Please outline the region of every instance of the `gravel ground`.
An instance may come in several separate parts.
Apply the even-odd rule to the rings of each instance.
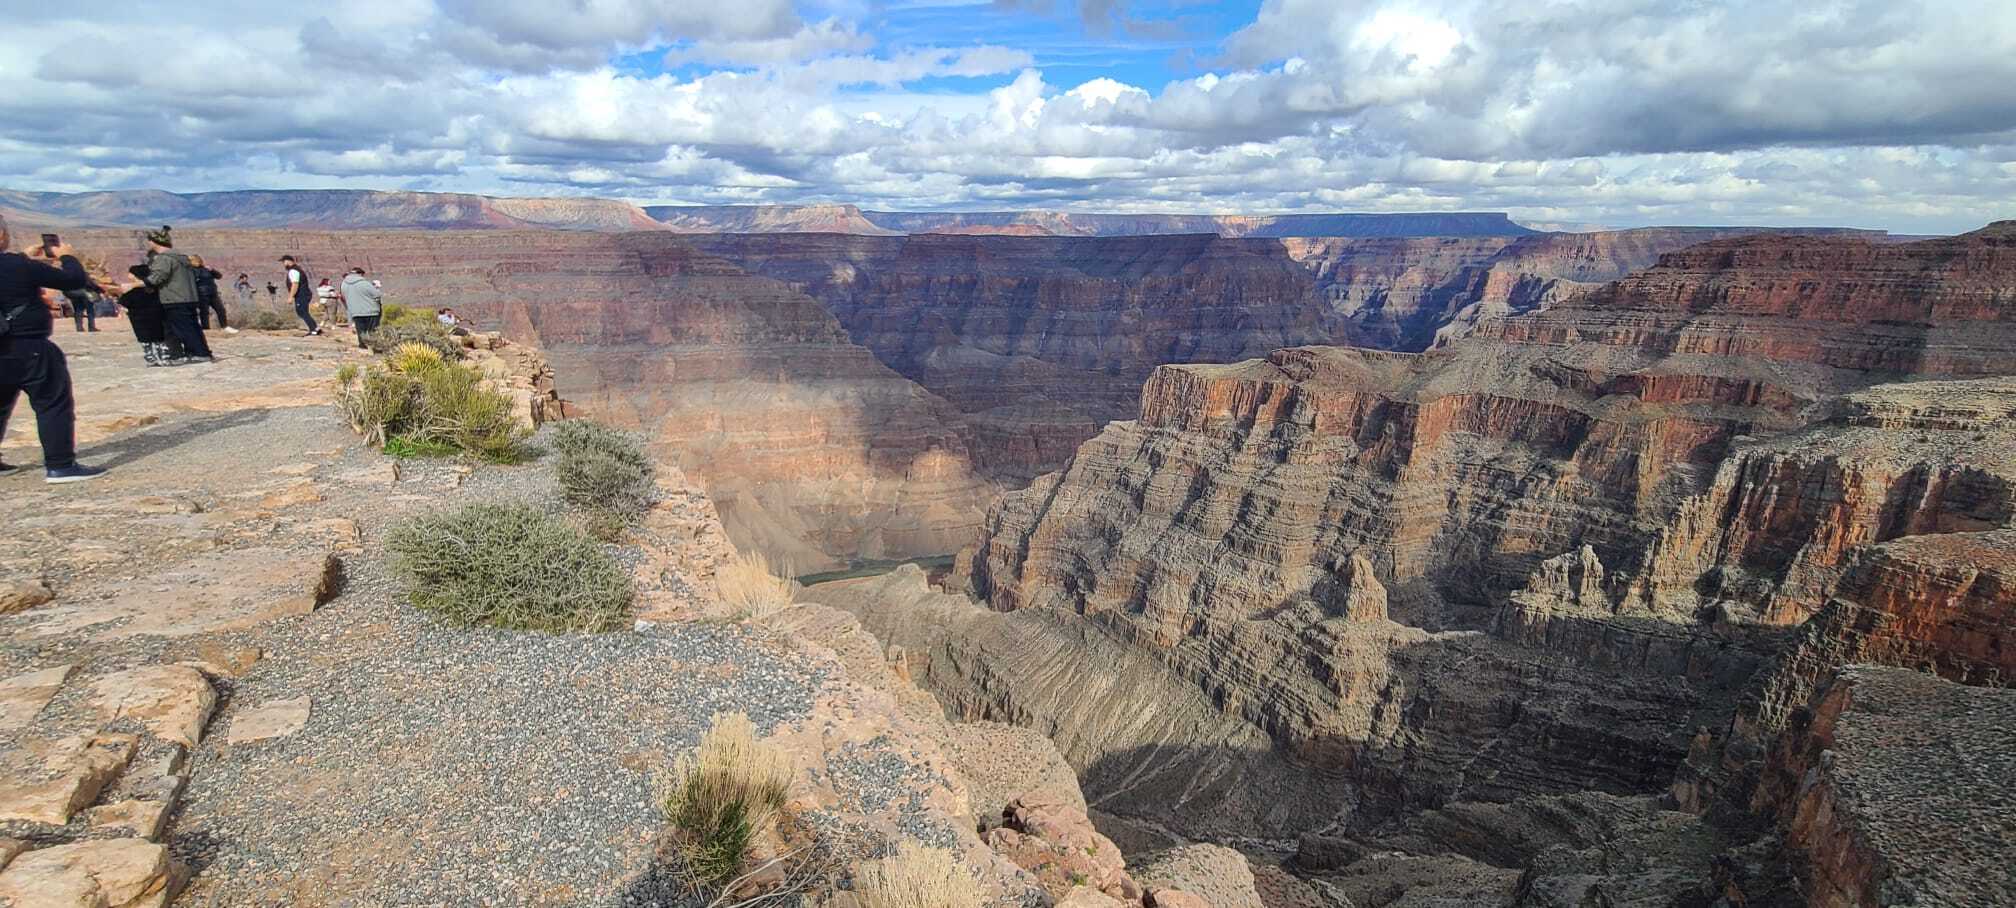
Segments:
[[[193,759],[194,773],[164,840],[194,877],[176,905],[227,906],[613,905],[670,908],[688,903],[656,854],[662,821],[651,801],[652,779],[722,711],[745,711],[762,732],[807,718],[815,694],[844,682],[833,664],[807,655],[763,630],[728,624],[670,624],[600,635],[553,635],[455,628],[410,607],[384,567],[380,540],[394,522],[429,509],[517,499],[559,509],[548,464],[471,465],[435,460],[400,461],[401,481],[386,484],[384,455],[363,447],[327,407],[173,414],[94,448],[118,472],[88,488],[8,485],[0,512],[19,537],[0,569],[48,578],[63,602],[86,601],[188,558],[228,558],[235,548],[260,545],[317,565],[329,546],[312,525],[338,519],[356,523],[363,551],[346,554],[343,593],[312,615],[280,618],[247,629],[182,636],[0,633],[0,672],[12,673],[72,660],[87,663],[87,674],[256,647],[264,656],[237,677],[216,679],[221,702]],[[899,756],[902,743],[876,740],[833,761],[843,812],[804,818],[868,854],[887,849],[848,812],[894,808],[902,833],[943,845],[956,834],[915,803],[916,765]],[[233,719],[247,709],[298,696],[311,700],[308,723],[292,736],[235,746],[226,742]],[[321,501],[266,509],[258,497],[307,482]],[[50,715],[86,715],[83,688],[72,684],[49,707]],[[0,618],[0,631],[42,619],[30,613]],[[166,501],[159,513],[137,513],[134,501]],[[635,550],[611,546],[618,559],[635,560]]]

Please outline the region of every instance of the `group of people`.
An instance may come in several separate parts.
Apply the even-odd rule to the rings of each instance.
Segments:
[[[105,471],[78,464],[75,449],[75,404],[65,354],[51,339],[55,320],[44,294],[53,290],[69,307],[78,332],[96,332],[100,306],[109,292],[93,280],[73,251],[53,234],[44,234],[44,242],[26,252],[13,252],[5,218],[0,216],[0,437],[4,435],[16,399],[25,393],[35,413],[48,483],[67,483],[95,478]],[[177,252],[171,227],[146,231],[146,260],[126,270],[134,282],[113,287],[149,366],[176,366],[216,362],[206,336],[214,312],[218,329],[235,334],[217,284],[225,275],[206,265],[201,256]],[[281,256],[286,292],[308,337],[323,334],[312,307],[320,299],[326,315],[334,319],[340,302],[362,348],[377,329],[383,313],[384,288],[361,267],[350,267],[338,287],[325,278],[317,286],[294,255]],[[252,305],[257,295],[249,274],[240,273],[233,284],[242,310]],[[435,315],[451,332],[464,333],[452,310],[442,308]],[[277,299],[283,288],[269,281],[268,296]],[[0,475],[17,471],[0,460]]]

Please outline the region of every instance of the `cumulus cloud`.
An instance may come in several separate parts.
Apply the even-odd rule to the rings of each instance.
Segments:
[[[1699,0],[1575,0],[1517,5],[1471,0],[1267,0],[1254,20],[1229,35],[1209,72],[1155,81],[1067,69],[1013,43],[921,45],[883,41],[877,4],[798,6],[779,0],[704,5],[666,0],[577,0],[564,15],[531,0],[334,0],[307,10],[252,0],[215,0],[200,17],[167,0],[75,0],[32,28],[0,33],[0,187],[44,189],[358,186],[536,194],[597,193],[650,201],[717,202],[847,201],[882,207],[1023,207],[1187,211],[1503,209],[1540,222],[1846,224],[1946,231],[2005,216],[2016,189],[2015,4],[1977,0],[1910,3]],[[1140,17],[1124,2],[1058,3],[1092,41]],[[998,5],[1033,11],[1027,0],[961,7],[963,16],[999,16]]]

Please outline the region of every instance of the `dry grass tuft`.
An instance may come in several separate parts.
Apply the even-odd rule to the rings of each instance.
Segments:
[[[788,567],[781,571],[774,570],[766,557],[759,552],[739,553],[735,558],[719,567],[716,577],[717,589],[723,602],[732,608],[739,620],[757,620],[794,605],[793,582],[779,574],[789,574]]]
[[[660,786],[659,801],[673,832],[685,869],[696,889],[705,891],[726,888],[746,871],[753,845],[773,824],[787,797],[793,772],[789,757],[780,749],[757,740],[752,722],[742,712],[716,715],[697,748],[681,756]]]
[[[855,873],[854,897],[859,908],[982,908],[985,898],[979,883],[962,869],[948,849],[927,847],[913,842],[903,842],[892,856],[858,864]]]

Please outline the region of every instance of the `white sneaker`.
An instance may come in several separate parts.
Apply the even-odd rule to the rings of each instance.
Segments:
[[[230,327],[227,327],[223,329],[225,333],[232,334],[239,334],[239,329]]]

